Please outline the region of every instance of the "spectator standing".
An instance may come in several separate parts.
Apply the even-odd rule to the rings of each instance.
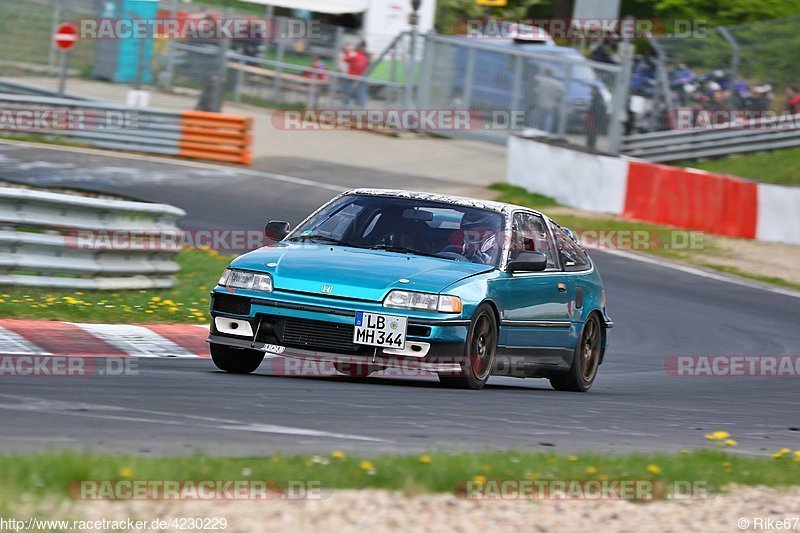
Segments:
[[[600,91],[594,84],[591,89],[592,95],[590,107],[586,117],[587,148],[591,149],[595,149],[598,134],[604,130],[606,122],[606,108],[604,100]]]
[[[787,88],[787,92],[789,98],[787,102],[787,108],[788,112],[794,115],[800,113],[800,88],[794,84],[790,84]]]
[[[343,62],[347,64],[347,73],[349,77],[343,85],[343,98],[345,106],[350,105],[351,97],[355,96],[356,104],[360,107],[366,107],[367,93],[367,83],[362,80],[355,79],[355,77],[361,77],[366,71],[369,65],[369,57],[366,51],[366,43],[362,40],[355,49],[349,45],[343,49]]]

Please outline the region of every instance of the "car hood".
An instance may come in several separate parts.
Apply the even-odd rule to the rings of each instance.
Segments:
[[[390,290],[395,288],[415,291],[438,293],[453,283],[466,277],[494,270],[491,266],[466,262],[391,252],[320,244],[284,244],[259,249],[239,257],[231,263],[230,267],[272,273],[276,291],[285,290],[376,301],[381,301]],[[323,285],[331,287],[324,292]]]

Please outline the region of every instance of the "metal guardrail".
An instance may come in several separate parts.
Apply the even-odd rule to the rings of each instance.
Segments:
[[[71,118],[67,127],[55,127],[55,123],[42,126],[12,130],[0,129],[6,132],[54,136],[78,143],[106,149],[122,150],[243,164],[251,163],[251,119],[244,116],[194,111],[170,112],[91,100],[79,100],[28,95],[0,94],[0,108],[5,112],[34,114],[49,111]]]
[[[129,289],[168,288],[174,284],[173,276],[180,269],[173,259],[179,248],[180,231],[175,224],[186,213],[182,210],[170,205],[96,198],[0,186],[0,285],[52,287],[111,290]],[[136,245],[135,238],[147,237],[144,244]]]
[[[40,96],[49,97],[58,97],[58,92],[47,88],[22,83],[5,78],[7,79],[0,79],[0,93],[20,95]],[[88,101],[92,99],[72,94],[66,93],[63,97],[73,100]]]
[[[758,151],[765,151],[796,146],[800,146],[800,129],[792,126],[800,123],[800,114],[794,116],[792,122],[786,120],[782,123],[778,123],[778,118],[761,121],[755,126],[724,127],[666,131],[626,136],[622,138],[621,152],[626,155],[656,162],[663,162],[721,156]]]

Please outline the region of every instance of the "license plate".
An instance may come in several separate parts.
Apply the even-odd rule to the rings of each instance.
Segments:
[[[356,315],[353,342],[358,344],[388,348],[404,349],[406,341],[407,318],[358,311]]]

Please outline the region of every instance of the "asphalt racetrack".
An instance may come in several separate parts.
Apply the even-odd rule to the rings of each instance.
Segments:
[[[525,449],[549,451],[673,451],[709,446],[704,434],[722,428],[737,438],[739,451],[764,454],[799,438],[798,377],[676,377],[664,370],[670,355],[800,355],[800,299],[792,294],[726,281],[624,256],[593,252],[593,256],[605,280],[610,314],[615,322],[605,360],[593,389],[587,394],[553,392],[547,381],[492,378],[484,391],[442,389],[435,378],[371,378],[363,382],[341,378],[273,376],[267,363],[254,375],[242,376],[219,373],[209,359],[138,359],[139,375],[124,376],[4,378],[0,385],[0,446],[7,451],[60,447],[167,454],[201,452],[240,454],[347,451],[371,454],[433,450]],[[0,178],[38,186],[84,188],[174,204],[187,210],[186,228],[261,229],[267,219],[285,219],[295,223],[338,191],[357,185],[425,189],[430,180],[298,161],[279,161],[274,169],[244,170],[84,153],[0,143]]]

